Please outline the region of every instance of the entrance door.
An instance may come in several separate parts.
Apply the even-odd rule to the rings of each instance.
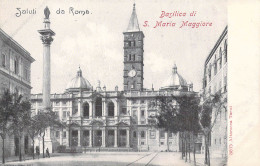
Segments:
[[[72,130],[72,141],[71,139],[72,143],[71,141],[72,145],[73,146],[78,146],[78,131],[76,130]]]
[[[102,145],[102,130],[98,130],[94,131],[94,146],[99,147]]]
[[[126,145],[126,130],[119,130],[119,146],[121,147],[125,147]]]
[[[82,145],[85,146],[89,146],[89,137],[90,139],[89,134],[89,130],[84,130],[83,132],[83,136]]]
[[[107,146],[111,147],[114,146],[114,130],[108,130],[108,135],[107,142]]]

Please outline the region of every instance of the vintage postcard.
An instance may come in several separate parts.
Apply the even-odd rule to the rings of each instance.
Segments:
[[[212,1],[202,0],[167,0],[163,1],[153,0],[98,0],[94,1],[88,0],[38,0],[0,0],[0,147],[1,164],[6,165],[69,165],[144,166],[192,166],[259,165],[259,146],[259,105],[259,34],[256,30],[259,25],[259,2],[253,1],[241,3],[225,0]],[[246,51],[240,43],[250,49]]]

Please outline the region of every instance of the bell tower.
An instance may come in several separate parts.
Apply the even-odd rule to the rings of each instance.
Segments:
[[[143,90],[143,69],[144,65],[143,60],[143,51],[144,53],[143,46],[144,33],[140,30],[136,13],[135,5],[134,3],[132,13],[128,26],[127,31],[123,32],[124,38],[124,85],[124,91],[136,90],[141,91]]]

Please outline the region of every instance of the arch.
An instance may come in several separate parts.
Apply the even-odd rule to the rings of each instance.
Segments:
[[[89,106],[88,102],[87,102],[83,104],[83,117],[89,117]]]
[[[101,97],[97,97],[96,99],[95,108],[95,116],[99,117],[102,116],[102,98]]]
[[[113,102],[109,102],[108,107],[108,116],[114,116],[114,103]]]

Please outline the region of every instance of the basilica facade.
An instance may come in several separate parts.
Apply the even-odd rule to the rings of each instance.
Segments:
[[[51,152],[55,151],[59,145],[66,146],[66,149],[74,149],[78,151],[98,149],[111,150],[159,151],[165,151],[167,148],[167,138],[169,138],[169,149],[172,151],[180,151],[179,134],[168,133],[163,129],[157,127],[155,121],[152,117],[159,113],[154,109],[150,109],[150,104],[158,96],[178,96],[188,94],[195,94],[192,83],[188,84],[184,78],[178,73],[177,66],[173,63],[173,68],[166,72],[170,73],[167,83],[158,90],[144,88],[143,82],[144,78],[143,70],[144,62],[144,52],[143,48],[144,42],[144,35],[139,26],[135,8],[134,6],[127,30],[123,32],[124,38],[124,59],[123,78],[124,86],[123,90],[119,90],[117,86],[112,90],[107,90],[106,87],[101,87],[100,80],[98,86],[94,88],[88,80],[82,76],[85,76],[80,68],[75,73],[76,77],[69,82],[63,94],[51,94],[52,110],[59,116],[60,120],[67,124],[65,128],[61,128],[57,129],[53,128],[48,131],[45,137],[45,144]],[[41,110],[42,104],[42,94],[31,95],[32,109],[32,113],[36,114]],[[38,144],[41,148],[41,138],[36,138],[36,147]]]

